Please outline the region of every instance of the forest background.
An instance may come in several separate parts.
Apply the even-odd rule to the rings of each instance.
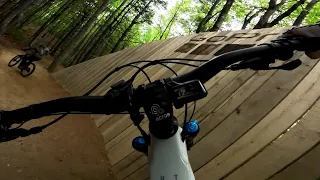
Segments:
[[[51,50],[51,54],[54,59],[48,70],[53,71],[58,64],[68,67],[96,57],[111,53],[132,46],[136,46],[158,40],[195,33],[230,30],[249,29],[257,29],[271,27],[296,26],[314,24],[320,21],[320,0],[0,0],[0,36],[5,36],[10,38],[26,47],[33,47],[42,44],[48,46]]]

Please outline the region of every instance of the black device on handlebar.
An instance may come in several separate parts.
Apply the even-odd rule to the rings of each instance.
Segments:
[[[10,128],[14,124],[21,124],[33,119],[49,115],[86,113],[95,114],[115,114],[128,112],[135,125],[139,128],[144,137],[148,135],[140,128],[139,124],[143,120],[144,116],[139,110],[143,108],[150,121],[149,126],[150,133],[159,138],[163,139],[168,138],[175,134],[179,125],[173,114],[173,105],[177,109],[188,103],[204,98],[208,93],[202,84],[206,82],[221,71],[226,69],[233,70],[246,69],[261,70],[280,69],[291,70],[301,65],[301,61],[293,61],[278,67],[270,67],[269,65],[275,62],[275,59],[286,60],[291,58],[294,50],[305,51],[310,51],[320,49],[316,38],[293,38],[289,39],[281,39],[274,41],[269,44],[263,44],[258,46],[230,52],[208,61],[199,67],[185,74],[176,77],[159,80],[146,85],[141,85],[134,89],[132,83],[137,73],[141,72],[145,73],[142,69],[151,65],[169,63],[168,61],[160,60],[150,62],[142,68],[139,68],[138,72],[128,81],[120,81],[112,86],[111,90],[104,96],[92,96],[64,98],[33,105],[23,108],[10,111],[4,111],[0,112],[0,135],[1,141],[10,140],[20,136],[24,136],[40,132],[42,128],[34,129],[30,132]],[[122,68],[118,68],[102,80],[104,80],[114,72]],[[101,81],[96,87],[102,83]],[[91,94],[87,92],[85,95]]]

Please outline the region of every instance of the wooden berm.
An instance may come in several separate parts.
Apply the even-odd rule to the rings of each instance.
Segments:
[[[201,130],[195,141],[195,145],[189,153],[189,158],[197,180],[228,179],[238,180],[281,179],[299,180],[316,179],[320,177],[319,163],[320,159],[320,104],[318,100],[320,93],[320,65],[317,60],[311,60],[301,52],[297,52],[292,59],[300,59],[304,64],[293,71],[274,70],[270,71],[253,71],[249,70],[235,71],[222,71],[205,84],[208,91],[208,97],[198,101],[194,118],[199,120]],[[115,53],[93,59],[65,69],[53,74],[54,78],[69,92],[73,95],[81,95],[91,88],[109,72],[118,66],[131,62],[141,60],[152,60],[164,58],[176,58],[209,59],[222,53],[241,48],[257,45],[275,39],[289,28],[266,29],[203,33],[153,42],[136,47],[131,47]],[[108,154],[112,170],[119,180],[144,180],[149,178],[148,171],[147,157],[131,148],[132,139],[139,135],[139,131],[132,123],[128,115],[113,115],[111,116],[100,116],[96,118],[95,122],[104,138],[105,148]],[[93,95],[104,95],[111,85],[122,79],[129,79],[137,69],[127,68],[114,75],[93,92]],[[169,70],[160,66],[153,66],[146,70],[152,80],[173,76]],[[189,71],[193,68],[180,65],[168,65],[180,74]],[[147,83],[146,77],[142,74],[136,79],[135,84]],[[175,116],[181,121],[184,115],[183,108],[175,111]],[[148,124],[145,119],[141,126],[147,131]],[[189,116],[193,109],[193,104],[189,104]],[[284,63],[279,60],[278,64]],[[201,63],[195,62],[199,66]]]

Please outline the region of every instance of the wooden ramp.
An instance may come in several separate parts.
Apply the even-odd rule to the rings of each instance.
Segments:
[[[320,104],[318,100],[320,93],[320,64],[315,60],[311,60],[302,53],[297,52],[292,59],[300,58],[304,64],[294,71],[258,71],[244,70],[235,72],[229,71],[223,71],[209,81],[205,85],[209,93],[207,98],[197,102],[197,108],[194,117],[200,121],[200,132],[195,140],[196,144],[189,153],[189,158],[197,180],[228,179],[251,179],[255,180],[264,179],[316,179],[320,177],[320,171],[318,165],[320,158]],[[132,61],[182,57],[197,59],[209,59],[222,53],[241,48],[252,46],[273,40],[289,28],[274,29],[244,30],[232,32],[216,32],[204,33],[154,42],[137,47],[133,47],[102,57],[97,58],[57,72],[52,76],[68,91],[74,95],[81,95],[92,87],[109,72],[116,67]],[[114,115],[112,116],[100,116],[94,121],[101,131],[105,142],[105,146],[113,171],[120,180],[143,180],[148,179],[148,170],[147,157],[133,150],[131,146],[132,139],[140,134],[127,115]],[[127,79],[137,70],[128,68],[113,76],[96,90],[93,95],[103,95],[111,85],[121,79]],[[146,69],[152,80],[173,76],[170,71],[160,66],[155,66]],[[178,65],[168,65],[181,74],[190,70],[191,68]],[[136,84],[147,83],[146,78],[142,75],[136,79]],[[176,110],[175,115],[181,121],[183,117],[183,110]],[[142,123],[143,128],[147,131],[147,120]],[[192,104],[190,104],[189,115],[192,111]],[[201,64],[197,62],[193,64]]]

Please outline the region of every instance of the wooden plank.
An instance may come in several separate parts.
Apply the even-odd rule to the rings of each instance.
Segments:
[[[99,118],[95,120],[96,125],[98,128],[102,126],[103,124],[107,123],[108,119],[110,119],[110,116],[106,115],[104,115]],[[118,117],[117,119],[120,119],[124,116],[122,115],[118,114],[120,115],[114,115]],[[108,126],[110,125],[105,125]]]
[[[76,71],[77,73],[78,69],[80,69],[86,66],[86,64],[81,64],[83,63],[70,67],[66,68],[61,70],[56,73],[53,73],[52,76],[54,78],[61,84],[64,89],[67,89],[68,85],[69,84],[73,81],[72,78]]]
[[[101,63],[95,65],[92,69],[95,70],[95,73],[87,73],[83,79],[82,77],[82,82],[84,82],[81,86],[81,87],[76,89],[84,92],[91,88],[104,77],[107,73],[111,71],[117,66],[128,59],[127,56],[132,57],[130,54],[134,53],[147,46],[149,46],[152,44],[146,44],[144,45],[139,47],[129,48],[126,50],[120,53],[118,53],[114,56],[113,57],[111,53],[109,56],[104,57],[101,59]],[[98,89],[102,88],[100,86]]]
[[[153,82],[153,80],[161,79],[161,72],[163,72],[165,68],[159,65],[155,66],[152,66],[146,69],[146,72]],[[169,57],[159,54],[159,57],[155,59],[169,58],[176,57],[180,57],[185,56],[180,53],[171,52],[174,50],[172,49],[170,49],[171,53],[169,55],[168,53]],[[134,84],[137,85],[143,84],[148,82],[145,79],[143,74],[139,74],[135,80]],[[191,38],[192,36],[188,37],[180,37],[179,39],[179,43],[175,44],[175,47],[182,44],[182,42],[185,42]],[[172,67],[172,64],[168,64],[169,67]],[[153,58],[155,57],[154,55]],[[150,59],[149,57],[148,59]]]
[[[89,81],[95,81],[95,79],[94,78],[88,79],[88,78],[93,76],[93,75],[97,73],[94,73],[102,70],[98,67],[102,67],[107,63],[103,60],[103,56],[96,61],[94,61],[89,64],[85,66],[85,68],[78,71],[74,74],[75,78],[71,80],[71,81],[70,85],[69,83],[67,89],[72,92],[78,95],[83,94],[85,91],[82,90],[88,82]],[[107,56],[109,59],[121,54],[112,54],[114,55],[109,55]]]
[[[133,61],[138,57],[142,55],[139,53],[144,53],[146,52],[146,48],[150,47],[152,48],[158,44],[156,43],[148,43],[150,44],[145,44],[136,48],[133,50],[124,52],[119,56],[116,57],[118,58],[113,58],[108,61],[105,65],[96,65],[96,68],[93,69],[100,73],[92,73],[85,78],[84,79],[85,84],[80,88],[79,89],[79,90],[86,91],[90,88],[94,86],[96,83],[100,81],[100,79],[104,77],[107,73],[111,71],[116,67],[125,62],[127,62],[131,60]],[[99,88],[100,89],[102,88],[102,84]],[[111,81],[109,80],[104,83]]]
[[[80,63],[76,65],[70,66],[72,67],[65,68],[61,70],[60,70],[57,72],[52,73],[52,76],[57,78],[61,80],[64,80],[69,78],[65,78],[69,76],[65,74],[72,71],[72,73],[74,69],[79,69],[79,67],[82,67],[88,64],[89,63],[91,63],[89,62],[95,60],[93,59],[91,60]]]
[[[165,78],[170,77],[174,75],[169,69],[158,66],[158,67],[149,68],[151,69],[148,72],[151,76],[152,81],[157,80],[161,78]],[[200,57],[196,55],[192,55],[188,53],[180,53],[175,57],[179,58],[183,58],[198,59],[202,59],[197,57]],[[178,71],[183,67],[185,67],[184,65],[170,64],[168,64],[168,66],[177,72]],[[204,33],[204,38],[208,38],[218,33]],[[206,42],[202,42],[200,43],[199,43],[188,52],[191,52],[196,49],[200,46]],[[186,62],[184,61],[177,61],[180,62]],[[191,40],[191,38],[187,39],[190,40]],[[191,41],[187,42],[189,43]],[[174,48],[177,49],[177,47]],[[194,61],[193,63],[195,64]]]
[[[113,173],[117,174],[128,167],[132,162],[136,162],[137,160],[142,158],[142,156],[146,156],[142,153],[137,151],[132,152],[129,156],[128,156],[117,163],[112,167],[111,168]],[[136,168],[135,170],[134,170],[128,174],[124,176],[130,175],[133,172],[137,170]]]
[[[237,141],[198,171],[196,173],[197,179],[207,179],[210,177],[217,179],[222,177],[233,169],[245,162],[245,160],[255,154],[262,148],[271,142],[274,138],[278,136],[293,123],[309,108],[319,95],[317,91],[320,75],[320,65],[318,64],[288,96],[265,117],[253,128]],[[235,102],[231,102],[233,105]]]
[[[131,145],[133,138],[134,138],[141,135],[140,132],[134,129],[130,134],[130,136],[128,136],[128,138],[121,139],[117,144],[113,146],[109,149],[107,151],[109,159],[109,163],[112,165],[116,164],[118,162],[128,155],[132,152],[134,151],[134,150]],[[147,122],[140,126],[144,129],[146,129],[147,125]],[[127,131],[127,130],[128,129],[124,130]]]
[[[92,67],[95,64],[101,61],[105,56],[102,57],[98,57],[81,63],[71,67],[71,69],[76,69],[76,71],[74,71],[68,74],[64,74],[67,76],[63,77],[67,79],[74,77],[75,76],[82,75],[78,73],[80,72],[84,72],[85,73],[88,68],[88,67]],[[107,55],[109,57],[114,56],[120,53],[121,52],[118,52],[113,54]],[[72,80],[71,80],[72,82],[74,81]]]
[[[203,42],[190,51],[193,51],[191,52],[198,51],[199,55],[189,54],[186,56],[185,57],[185,58],[198,59],[209,59],[213,58],[215,53],[227,44],[229,44],[239,40],[234,39],[232,40],[226,41],[222,43],[221,42],[217,43],[208,43],[207,41]],[[207,34],[202,38],[206,39],[215,36],[229,36],[233,35],[233,32],[220,32],[218,33],[209,33]],[[218,46],[208,54],[206,55],[201,55],[201,50],[206,51],[208,51],[206,49],[202,49],[199,47],[202,47],[204,45],[215,45],[215,44],[220,46]],[[187,72],[194,68],[186,67],[188,66],[176,65],[172,65],[171,67],[176,71],[180,71],[181,68],[182,72]],[[163,70],[160,75],[161,76],[168,77],[172,75],[173,75],[169,70],[163,69],[161,70]],[[243,31],[236,31],[244,33],[250,31],[248,30],[241,30]],[[160,77],[158,76],[154,77],[151,78],[155,79],[157,79]],[[201,63],[193,63],[198,65]],[[261,30],[255,30],[258,31],[263,31]]]
[[[73,89],[76,87],[80,87],[84,84],[80,83],[83,82],[84,78],[84,77],[88,76],[88,72],[89,73],[93,74],[92,73],[96,64],[103,64],[103,58],[106,58],[104,57],[99,57],[93,60],[88,61],[88,63],[84,65],[72,74],[71,73],[72,77],[70,78],[69,79],[70,83],[68,83],[67,88],[74,92],[77,89]],[[106,57],[111,58],[114,56],[119,55],[119,53],[115,54],[114,54],[106,56]]]
[[[225,119],[215,115],[209,117],[208,119],[214,119],[214,122],[218,124],[213,130],[202,139],[191,149],[190,153],[191,163],[194,170],[197,170],[207,163],[216,156],[233,143],[264,117],[266,115],[298,84],[311,69],[314,65],[314,61],[305,61],[304,64],[308,64],[310,66],[302,66],[298,69],[292,72],[282,71],[278,71],[249,98],[242,103],[237,109]]]
[[[320,155],[319,157],[320,151],[320,144],[318,143],[317,145],[301,157],[299,158],[283,170],[279,172],[270,178],[268,179],[273,180],[281,180],[285,179],[296,180],[312,180],[319,179],[320,175],[319,167]]]
[[[122,65],[123,65],[130,62],[142,60],[145,60],[150,56],[156,52],[167,46],[167,43],[164,41],[157,41],[153,43],[153,46],[143,48],[138,52],[136,52],[133,56],[128,59],[129,58],[124,58],[127,59]],[[113,83],[115,83],[121,79],[126,79],[124,80],[131,78],[131,76],[138,70],[133,68],[128,68],[126,69],[121,71],[121,73],[117,73],[114,77],[102,84],[100,90],[96,91],[95,93],[99,95],[109,88]],[[174,40],[175,40],[175,38],[171,38],[173,39],[168,40],[168,44],[169,43]],[[143,77],[146,81],[146,78],[143,74]],[[145,63],[140,63],[140,65],[143,64],[147,64]]]
[[[301,120],[294,124],[293,127],[278,138],[245,164],[224,179],[265,179],[269,177],[284,167],[292,162],[318,143],[320,142],[320,133],[319,112],[309,112],[301,118]]]
[[[148,170],[147,165],[144,165],[143,167],[138,170],[134,173],[133,173],[124,179],[125,180],[144,180],[148,178]]]
[[[101,126],[100,129],[104,138],[104,142],[107,143],[116,137],[119,133],[124,131],[132,124],[132,120],[128,117],[131,117],[128,115],[124,115],[126,116],[121,116],[123,117],[117,120],[114,120],[115,117],[110,120],[106,123]],[[101,129],[103,128],[108,125],[109,125],[109,127],[105,129]],[[116,122],[113,122],[114,121]]]
[[[193,49],[191,51],[185,58],[196,59],[210,59],[214,57],[216,55],[213,55],[227,44],[231,44],[235,42],[239,42],[240,44],[240,41],[236,39],[232,39],[232,40],[225,41],[221,43],[221,42],[215,43],[217,42],[211,43],[213,42],[208,43],[207,41],[203,42],[197,46]],[[221,31],[223,32],[207,33],[202,37],[205,39],[216,36],[230,36],[235,33],[228,31]],[[180,69],[186,68],[188,69],[185,69],[181,72],[187,72],[192,69],[194,69],[195,68],[188,67],[183,65],[175,64],[170,67],[176,71],[180,71]],[[208,46],[213,45],[217,45],[217,46],[214,50],[210,50],[210,53],[206,55],[202,55],[201,52],[206,51],[208,50],[200,48],[206,45]],[[173,73],[170,71],[166,69],[162,69],[166,72],[161,76],[164,77],[168,77],[173,76]],[[239,31],[236,32],[243,33],[247,32],[250,30],[241,30]],[[193,63],[196,65],[200,65],[202,63]],[[264,31],[259,29],[254,31]],[[198,54],[194,55],[193,52],[195,53],[197,51]]]
[[[164,57],[162,54],[163,54],[162,51],[159,51],[155,54],[149,57],[148,60],[160,59],[167,58],[181,58],[185,56],[187,54],[185,53],[177,52],[173,51],[175,50],[183,44],[189,41],[196,35],[189,35],[191,36],[180,37],[177,39],[179,43],[176,42],[168,45],[171,45],[167,48],[163,49],[165,53],[169,51],[171,53],[167,53]],[[146,70],[146,72],[154,81],[154,75],[155,73],[164,68],[161,66],[152,66]],[[172,63],[167,66],[172,67]],[[193,50],[195,48],[194,46]],[[193,49],[189,50],[190,51]]]
[[[133,152],[129,154],[126,158],[124,158],[116,164],[111,168],[114,173],[118,179],[123,179],[123,177],[126,177],[130,175],[145,165],[147,161],[144,156],[146,156],[145,155],[137,151],[133,151]],[[143,164],[141,166],[141,162],[142,160]],[[129,159],[135,159],[133,160],[129,161],[131,160]]]
[[[143,155],[139,157],[139,158],[134,161],[136,163],[132,163],[121,171],[122,172],[116,173],[117,178],[120,179],[124,179],[129,176],[130,176],[130,173],[137,171],[147,163],[145,163],[148,159],[148,157],[147,156],[143,154]]]

